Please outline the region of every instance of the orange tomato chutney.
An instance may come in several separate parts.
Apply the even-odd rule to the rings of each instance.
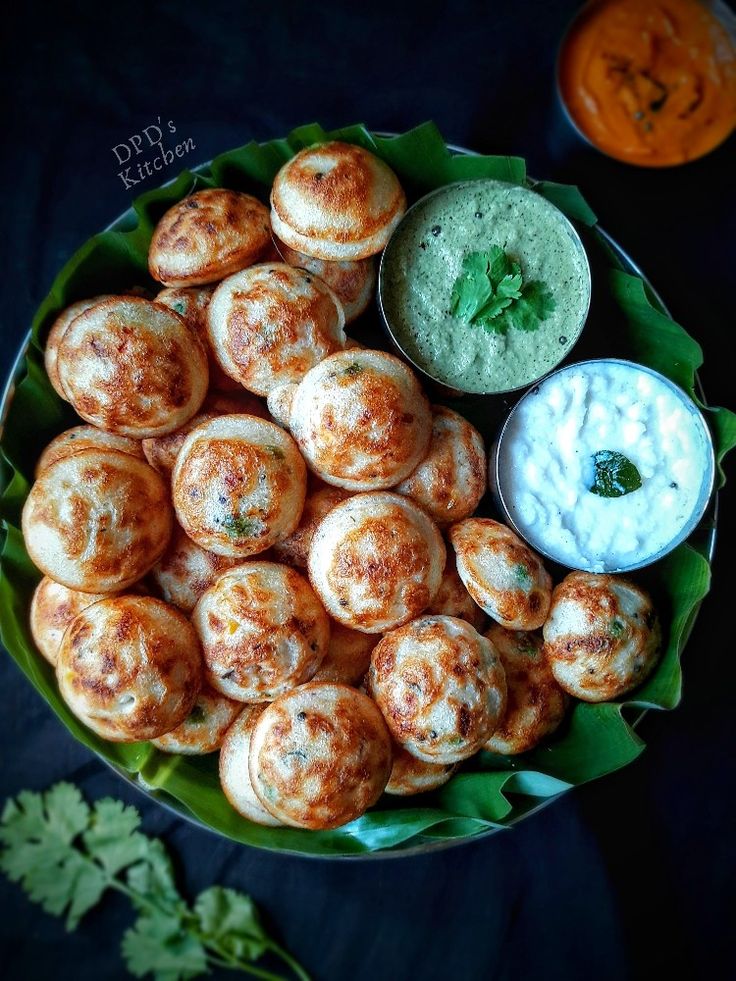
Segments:
[[[595,0],[582,11],[568,33],[560,53],[558,76],[561,96],[576,126],[597,148],[622,161],[650,167],[668,166],[683,163],[708,153],[728,137],[736,127],[736,48],[724,25],[699,0]]]

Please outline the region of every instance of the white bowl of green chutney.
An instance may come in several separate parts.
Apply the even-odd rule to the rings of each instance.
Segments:
[[[591,298],[590,267],[583,243],[567,216],[539,194],[519,185],[488,179],[450,184],[424,196],[409,208],[385,248],[379,269],[378,300],[385,325],[397,349],[424,375],[456,393],[499,394],[526,388],[548,374],[570,353],[586,322]]]

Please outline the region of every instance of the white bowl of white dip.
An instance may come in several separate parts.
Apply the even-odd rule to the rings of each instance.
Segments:
[[[593,572],[626,572],[654,563],[684,541],[696,527],[705,511],[714,487],[715,461],[712,438],[701,412],[684,391],[666,377],[642,365],[620,359],[598,359],[573,364],[553,372],[523,396],[508,416],[490,456],[490,486],[507,522],[538,552],[565,567]]]

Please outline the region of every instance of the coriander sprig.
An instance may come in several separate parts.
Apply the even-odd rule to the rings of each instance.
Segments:
[[[214,966],[245,972],[264,981],[284,981],[283,977],[253,964],[268,952],[278,956],[301,981],[309,981],[309,976],[299,964],[266,933],[254,903],[247,895],[216,885],[201,892],[191,907],[177,890],[169,857],[161,841],[140,833],[140,816],[135,808],[106,797],[90,807],[75,786],[60,782],[44,793],[25,791],[7,801],[0,820],[0,868],[12,881],[20,883],[31,899],[49,913],[66,916],[67,929],[74,930],[85,913],[99,903],[108,888],[128,896],[138,916],[122,938],[121,952],[129,972],[139,978],[151,974],[156,981],[182,981],[205,974]]]
[[[533,331],[555,310],[555,301],[546,284],[538,280],[523,281],[520,264],[505,252],[500,246],[492,245],[487,251],[470,253],[464,257],[461,271],[454,284],[451,297],[450,312],[460,319],[480,326],[489,333],[506,334],[511,327],[524,331]]]

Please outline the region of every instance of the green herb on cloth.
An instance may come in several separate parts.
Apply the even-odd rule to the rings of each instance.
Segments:
[[[203,890],[191,907],[177,890],[169,857],[161,841],[141,834],[138,810],[108,797],[88,806],[75,786],[60,782],[44,793],[25,791],[7,801],[0,819],[0,869],[48,913],[66,917],[67,930],[75,929],[83,916],[99,903],[108,888],[126,895],[138,917],[122,938],[121,953],[129,972],[137,977],[152,976],[157,981],[181,981],[205,974],[214,966],[245,972],[264,981],[282,981],[284,977],[252,964],[268,953],[280,958],[300,981],[309,981],[309,976],[297,962],[266,933],[252,900],[242,893],[216,886]]]
[[[519,263],[513,259],[499,246],[493,245],[487,251],[470,253],[463,260],[462,269],[453,286],[450,310],[456,317],[469,323],[478,325],[488,332],[505,335],[510,328],[533,332],[555,309],[555,301],[546,284],[537,280],[524,281]]]

